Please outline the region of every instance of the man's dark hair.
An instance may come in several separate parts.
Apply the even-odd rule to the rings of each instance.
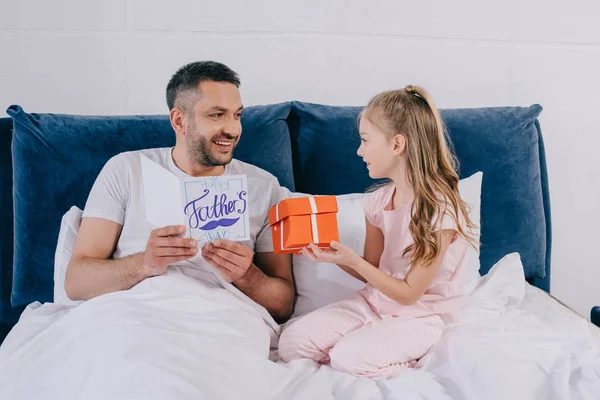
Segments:
[[[180,68],[171,78],[167,86],[166,95],[167,103],[170,111],[174,108],[177,97],[183,92],[195,90],[201,82],[205,81],[222,82],[227,82],[233,84],[239,88],[240,84],[240,80],[237,74],[227,66],[221,63],[213,61],[201,61],[190,63]],[[186,105],[186,112],[188,111]]]

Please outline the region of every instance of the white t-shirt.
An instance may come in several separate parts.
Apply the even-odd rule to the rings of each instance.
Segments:
[[[122,231],[117,243],[113,258],[117,259],[139,253],[144,251],[150,234],[154,227],[146,219],[140,156],[142,154],[179,177],[186,179],[192,178],[175,165],[172,156],[172,148],[157,148],[123,153],[114,156],[106,163],[96,180],[89,195],[83,213],[83,217],[93,217],[106,219],[122,225]],[[250,234],[250,240],[239,242],[258,252],[273,252],[273,247],[271,231],[268,221],[268,209],[285,197],[286,191],[279,184],[277,178],[268,172],[255,166],[234,159],[225,166],[224,175],[247,175]],[[204,260],[199,252],[195,257],[175,264],[187,275],[214,282],[215,269]]]

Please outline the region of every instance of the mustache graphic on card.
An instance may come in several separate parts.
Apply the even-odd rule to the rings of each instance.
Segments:
[[[229,219],[225,218],[220,220],[208,222],[206,225],[199,227],[200,230],[211,230],[215,229],[219,227],[228,227],[233,225],[241,218]]]

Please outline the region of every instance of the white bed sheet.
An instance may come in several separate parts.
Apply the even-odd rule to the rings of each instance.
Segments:
[[[449,327],[433,350],[418,363],[419,368],[402,373],[398,378],[387,381],[374,381],[342,374],[308,360],[300,360],[287,364],[268,360],[271,338],[278,328],[263,310],[250,303],[229,288],[187,277],[177,270],[171,270],[164,276],[147,280],[130,290],[99,297],[74,308],[53,304],[31,305],[0,349],[0,399],[239,399],[498,399],[600,399],[600,342],[587,321],[555,307],[552,299],[526,284],[517,255],[508,255],[504,263],[474,284],[464,314],[458,324]]]
[[[554,321],[565,320],[568,324],[568,321],[577,321],[586,320],[591,334],[600,344],[600,328],[589,321],[544,291],[531,285],[527,285],[525,296],[520,307],[531,312],[543,320]]]

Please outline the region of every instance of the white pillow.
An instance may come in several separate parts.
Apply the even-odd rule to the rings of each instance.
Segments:
[[[55,256],[54,275],[54,303],[66,305],[78,305],[83,301],[73,301],[67,295],[64,286],[67,268],[74,249],[82,217],[82,210],[73,205],[70,210],[62,217],[61,224]]]
[[[335,265],[328,263],[315,263],[305,256],[293,256],[293,269],[296,286],[297,298],[293,317],[304,315],[326,305],[349,297],[356,291],[364,287],[364,283],[356,279]],[[362,256],[364,250],[365,230],[365,218],[361,203],[362,198],[370,194],[351,194],[347,195],[337,196],[338,204],[338,227],[341,243],[351,248],[358,254]],[[461,196],[470,206],[469,215],[471,219],[478,227],[473,233],[478,242],[480,235],[480,214],[481,188],[483,173],[477,172],[469,177],[459,181],[459,192]],[[466,269],[466,281],[470,282],[480,277],[479,269],[480,265],[478,251],[469,246],[469,258]],[[303,197],[309,195],[300,193],[292,193],[291,197]]]

